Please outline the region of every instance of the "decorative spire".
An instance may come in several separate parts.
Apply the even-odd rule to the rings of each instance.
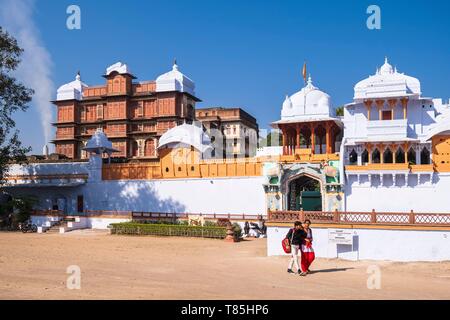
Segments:
[[[175,57],[173,67],[173,71],[178,71],[178,67],[176,58]]]
[[[78,81],[82,80],[81,79],[81,74],[79,70],[78,71],[75,79]]]

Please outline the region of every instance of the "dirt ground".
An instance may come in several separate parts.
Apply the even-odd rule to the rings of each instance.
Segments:
[[[266,257],[266,239],[253,239],[234,244],[212,239],[139,237],[111,235],[103,231],[83,230],[62,234],[28,234],[0,232],[0,299],[296,299],[450,299],[450,263],[402,263],[361,261],[357,262],[323,259],[317,259],[311,269],[315,272],[305,277],[286,273],[288,257]],[[66,272],[69,265],[78,265],[81,270],[81,289],[68,290],[66,283],[69,276]],[[378,265],[381,271],[381,289],[368,289],[367,284],[368,277],[367,268],[372,265]]]

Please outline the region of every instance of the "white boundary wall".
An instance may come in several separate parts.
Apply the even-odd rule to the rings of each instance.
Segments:
[[[237,214],[266,215],[265,196],[263,185],[264,177],[234,177],[232,178],[198,179],[131,180],[105,181],[94,183],[89,183],[83,187],[83,191],[85,203],[85,209],[90,210],[146,211],[151,212],[202,213],[207,214],[217,213],[224,214],[230,213]]]
[[[343,229],[353,233],[354,246],[349,245],[333,244],[328,241],[328,231],[331,229],[316,227],[313,226],[313,247],[317,257],[326,258],[340,258],[348,260],[386,260],[403,262],[422,261],[450,261],[450,231],[426,231],[404,230],[366,229]],[[268,226],[267,235],[267,250],[268,256],[282,255],[286,255],[282,249],[281,242],[289,230],[289,227],[280,227]],[[339,229],[338,225],[335,229]]]
[[[357,211],[368,212],[374,209],[380,212],[408,212],[412,210],[419,213],[446,213],[450,211],[450,175],[442,173],[432,179],[422,179],[425,181],[417,181],[417,175],[410,177],[409,184],[405,183],[405,177],[400,175],[394,185],[391,175],[384,175],[384,185],[379,185],[379,177],[374,176],[372,181],[378,185],[370,184],[367,176],[362,177],[359,183],[356,176],[351,176],[347,179],[345,187],[346,207],[346,211]]]
[[[68,222],[68,228],[69,230],[89,228],[96,229],[108,229],[108,225],[112,223],[117,223],[128,222],[132,219],[124,218],[115,218],[95,217],[91,217],[75,216],[75,222]],[[39,227],[49,227],[51,222],[59,221],[64,218],[60,217],[52,216],[31,216],[32,223]]]

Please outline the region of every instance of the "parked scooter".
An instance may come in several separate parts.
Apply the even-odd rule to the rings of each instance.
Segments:
[[[23,223],[19,223],[19,230],[20,230],[24,233],[30,232],[34,233],[37,232],[37,227],[34,223],[33,225],[30,220],[27,220],[27,221]]]

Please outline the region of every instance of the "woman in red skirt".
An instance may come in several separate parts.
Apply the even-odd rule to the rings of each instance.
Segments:
[[[305,220],[303,224],[303,228],[305,232],[307,235],[302,244],[301,249],[301,264],[302,274],[300,275],[306,275],[306,274],[311,272],[309,268],[315,258],[315,254],[312,245],[313,238],[312,233],[310,226],[311,223],[309,219]]]

